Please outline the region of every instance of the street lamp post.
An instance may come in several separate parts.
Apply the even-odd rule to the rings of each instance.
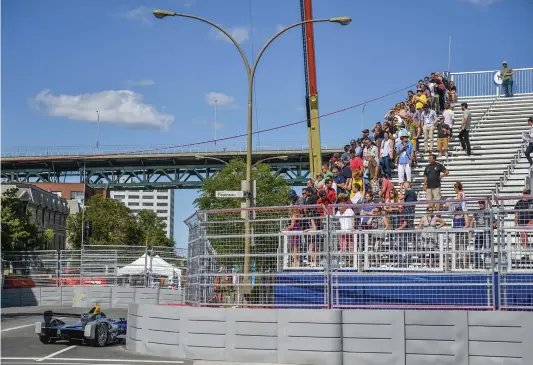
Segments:
[[[286,27],[271,37],[259,52],[251,67],[250,64],[243,50],[233,36],[227,30],[207,19],[188,14],[178,13],[171,11],[157,9],[152,12],[156,18],[161,19],[170,16],[178,16],[198,20],[208,24],[216,28],[226,35],[232,42],[238,50],[244,62],[247,73],[248,81],[248,108],[247,129],[246,188],[246,208],[251,208],[252,204],[252,180],[251,176],[252,168],[252,145],[253,115],[252,111],[253,99],[253,84],[255,72],[258,64],[264,52],[273,41],[288,30],[307,23],[331,22],[343,25],[348,25],[353,20],[348,16],[320,19],[313,19],[299,22]],[[250,236],[251,229],[250,220],[250,211],[247,211],[245,222],[245,239],[243,273],[244,276],[245,292],[248,292],[250,279],[248,276],[249,272]]]

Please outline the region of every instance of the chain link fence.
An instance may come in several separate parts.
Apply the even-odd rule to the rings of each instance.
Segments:
[[[181,288],[185,287],[185,280],[187,269],[187,254],[186,250],[165,247],[125,246],[116,246],[86,245],[80,250],[2,252],[2,270],[3,288],[14,288],[44,286],[106,285],[106,286],[153,287],[157,286],[162,287]]]
[[[495,205],[489,200],[452,200],[432,202],[315,206],[298,206],[209,211],[200,211],[185,221],[189,228],[189,254],[187,303],[196,306],[291,308],[456,309],[475,310],[504,309],[533,309],[533,196],[522,199],[523,211],[517,224],[514,217],[520,210],[515,196],[514,201],[498,201]],[[250,230],[246,231],[247,216],[250,222]]]

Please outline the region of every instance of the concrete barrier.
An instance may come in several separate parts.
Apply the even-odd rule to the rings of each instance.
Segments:
[[[46,287],[2,290],[1,297],[1,307],[38,306],[72,305],[73,307],[88,308],[98,303],[103,308],[127,308],[129,304],[133,303],[156,304],[184,304],[184,295],[182,290],[142,288],[133,288],[102,286],[70,286],[68,287]]]
[[[525,312],[402,311],[366,310],[263,310],[179,307],[165,307],[142,304],[131,304],[129,310],[127,344],[128,349],[136,352],[158,356],[220,361],[252,363],[379,365],[418,365],[427,364],[444,365],[533,364],[533,313]]]

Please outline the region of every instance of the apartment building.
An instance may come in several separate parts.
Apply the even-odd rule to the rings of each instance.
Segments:
[[[157,216],[162,218],[167,225],[166,230],[167,237],[172,238],[174,233],[174,189],[155,189],[153,190],[111,190],[110,194],[113,199],[120,200],[136,214],[142,209],[156,211]]]

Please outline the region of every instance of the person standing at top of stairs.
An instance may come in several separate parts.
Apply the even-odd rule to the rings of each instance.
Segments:
[[[528,118],[528,124],[530,128],[529,134],[526,136],[524,136],[524,139],[529,143],[525,151],[525,156],[527,160],[529,163],[529,168],[532,169],[533,167],[533,160],[531,156],[531,153],[533,153],[533,117]]]
[[[502,81],[502,87],[506,97],[512,97],[513,95],[513,79],[514,71],[513,69],[508,67],[507,61],[503,61],[502,64],[502,68],[498,77],[503,80]]]

